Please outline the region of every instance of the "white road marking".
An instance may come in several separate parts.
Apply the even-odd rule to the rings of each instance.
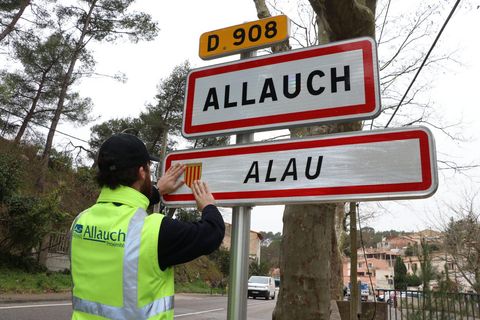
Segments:
[[[248,304],[248,307],[252,306],[265,305],[265,303],[263,302],[256,302],[258,303],[254,303]]]
[[[46,307],[65,306],[71,306],[71,303],[57,303],[53,304],[45,304],[27,305],[9,306],[4,307],[0,307],[0,310],[9,309],[16,309],[29,308]]]
[[[214,309],[202,311],[189,313],[175,315],[174,318],[181,317],[189,316],[193,315],[197,315],[202,314],[214,312],[221,311],[225,310],[225,308],[217,308],[219,309]],[[249,308],[251,306],[264,305],[264,303],[260,302],[256,303],[254,303],[248,304]]]
[[[176,315],[175,314],[174,318],[187,316],[208,313],[219,311],[225,310],[225,308],[217,308],[219,309],[214,309],[202,311],[190,313],[188,313]]]

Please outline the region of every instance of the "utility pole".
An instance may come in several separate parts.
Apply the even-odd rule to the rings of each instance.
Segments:
[[[163,162],[166,156],[168,140],[168,128],[164,126],[162,136],[162,147],[160,153],[160,159],[158,163],[156,172],[157,180],[161,177],[161,175],[163,168]],[[154,205],[153,212],[159,212],[160,210],[160,203]]]
[[[350,283],[350,320],[358,320],[360,312],[360,302],[359,287],[357,279],[357,267],[358,263],[357,254],[357,232],[356,225],[357,221],[356,216],[356,203],[350,201],[349,205],[350,225],[350,246],[351,250]]]

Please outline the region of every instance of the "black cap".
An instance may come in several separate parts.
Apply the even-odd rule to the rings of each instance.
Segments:
[[[99,150],[98,155],[98,166],[101,171],[117,171],[115,170],[130,168],[142,165],[151,160],[156,162],[160,160],[156,157],[149,155],[144,143],[137,137],[133,135],[124,133],[120,133],[112,136],[105,141],[104,141]]]

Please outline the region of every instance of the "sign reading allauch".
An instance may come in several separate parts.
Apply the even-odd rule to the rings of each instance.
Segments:
[[[182,132],[186,138],[213,135],[232,134],[251,131],[271,130],[295,126],[359,119],[374,118],[380,111],[380,101],[378,85],[378,67],[375,42],[369,38],[356,39],[265,56],[193,70],[188,74],[187,81]]]

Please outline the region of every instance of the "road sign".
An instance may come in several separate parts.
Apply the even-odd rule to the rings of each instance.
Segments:
[[[197,69],[190,72],[187,79],[182,134],[188,138],[211,135],[233,134],[242,132],[268,130],[304,125],[346,120],[373,118],[380,112],[380,101],[378,81],[378,66],[375,41],[368,37],[265,56],[251,59]]]
[[[434,140],[430,131],[422,127],[349,133],[315,137],[306,139],[281,141],[246,145],[236,145],[212,149],[185,150],[168,154],[163,167],[167,169],[177,162],[187,164],[194,163],[202,166],[200,179],[207,182],[219,205],[228,206],[241,205],[304,203],[404,199],[428,197],[435,192],[438,184]],[[193,206],[195,202],[190,189],[185,185],[174,193],[164,196],[164,202],[170,206]]]
[[[204,33],[200,36],[199,55],[202,59],[206,60],[239,53],[246,51],[268,47],[280,42],[284,41],[288,38],[290,29],[290,22],[287,16],[283,15],[277,16],[250,22],[225,28]]]

